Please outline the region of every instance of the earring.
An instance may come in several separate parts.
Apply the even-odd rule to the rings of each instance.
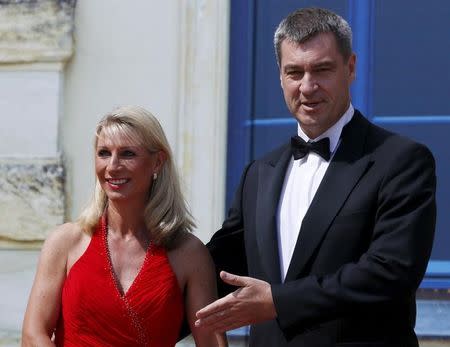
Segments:
[[[157,178],[158,177],[156,172],[154,172],[153,175],[153,180],[156,180]]]

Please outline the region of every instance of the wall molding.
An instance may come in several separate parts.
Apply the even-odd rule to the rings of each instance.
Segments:
[[[2,112],[8,115],[8,120],[0,130],[0,136],[4,140],[0,146],[0,242],[0,248],[37,248],[55,226],[64,222],[66,197],[64,188],[66,174],[59,148],[59,119],[61,110],[63,90],[64,66],[73,53],[74,49],[73,35],[76,0],[1,0],[0,5],[0,81]]]
[[[45,239],[48,234],[55,226],[64,222],[65,201],[64,194],[65,171],[60,158],[10,158],[0,157],[0,221],[0,245],[4,248],[9,244],[9,248],[32,248],[39,245],[38,241]]]
[[[73,40],[72,36],[74,19],[75,4],[75,0],[42,0],[36,1],[14,0],[5,0],[0,3],[0,64],[8,64],[38,62],[44,62],[65,61],[69,59],[73,52]]]
[[[197,235],[205,241],[209,239],[212,233],[219,227],[224,215],[225,202],[226,150],[227,124],[228,60],[229,18],[229,1],[194,0],[180,2],[180,83],[178,99],[178,120],[177,143],[175,147],[176,156],[187,193],[186,196],[197,222]]]

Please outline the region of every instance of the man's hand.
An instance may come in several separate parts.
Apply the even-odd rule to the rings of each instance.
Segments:
[[[214,331],[223,332],[244,326],[276,318],[276,313],[272,297],[271,288],[270,284],[264,281],[249,277],[244,277],[235,275],[222,271],[220,274],[221,279],[228,284],[239,287],[236,291],[212,303],[198,311],[196,315],[198,319],[194,324],[199,327],[205,327]]]

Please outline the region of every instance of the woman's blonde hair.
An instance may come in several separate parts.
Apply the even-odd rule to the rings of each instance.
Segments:
[[[94,146],[94,151],[101,131],[113,140],[115,134],[122,134],[143,146],[149,151],[153,153],[161,151],[165,154],[166,159],[162,166],[157,179],[153,181],[148,202],[145,208],[144,215],[145,221],[154,243],[169,248],[173,247],[176,237],[183,233],[192,231],[195,225],[181,191],[179,179],[169,144],[160,123],[150,112],[139,106],[122,106],[107,114],[101,119],[96,128]],[[108,200],[97,178],[96,179],[94,194],[91,201],[78,218],[77,222],[86,232],[93,233],[107,206]]]

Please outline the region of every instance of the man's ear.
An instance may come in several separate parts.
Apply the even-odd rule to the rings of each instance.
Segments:
[[[348,63],[350,81],[352,82],[355,80],[356,76],[356,54],[354,53],[352,53],[348,60]]]

